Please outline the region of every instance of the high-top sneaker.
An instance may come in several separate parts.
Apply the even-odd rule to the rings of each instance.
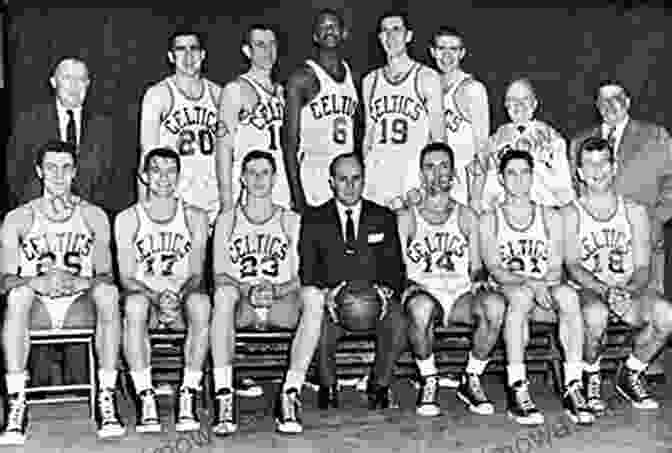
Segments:
[[[588,406],[584,396],[583,388],[580,381],[578,379],[572,381],[568,384],[562,399],[563,407],[566,415],[573,423],[577,424],[588,425],[593,423],[596,417]]]
[[[508,415],[518,423],[524,425],[539,425],[544,423],[544,416],[537,408],[529,393],[528,381],[520,380],[515,382],[512,386],[507,389],[508,397]]]
[[[418,415],[431,417],[441,415],[441,410],[438,400],[439,380],[438,375],[431,375],[420,378],[420,387],[416,404],[416,412]]]
[[[237,425],[236,398],[234,392],[228,388],[222,388],[215,393],[213,426],[213,433],[219,437],[228,436],[236,432],[238,427]]]
[[[27,435],[29,419],[28,418],[28,408],[25,393],[21,392],[8,395],[5,407],[5,424],[0,435],[0,445],[24,445]]]
[[[475,374],[469,374],[465,373],[462,377],[460,385],[457,390],[457,397],[465,403],[471,412],[481,415],[489,415],[494,414],[494,405],[488,398],[483,389],[479,376]]]
[[[646,410],[654,410],[659,408],[659,404],[651,395],[648,390],[644,372],[640,372],[633,370],[622,364],[620,367],[616,377],[616,390],[625,398],[630,401],[635,409]]]
[[[301,411],[302,407],[298,390],[293,387],[284,392],[280,392],[275,406],[275,412],[276,430],[281,433],[288,434],[298,434],[303,432],[303,427],[301,419]]]
[[[585,392],[586,405],[596,417],[602,416],[606,412],[607,406],[601,395],[601,387],[602,381],[600,372],[583,372],[583,384]]]
[[[200,427],[200,421],[197,409],[197,390],[186,386],[182,386],[176,398],[177,399],[175,407],[176,409],[176,431],[180,432],[191,431],[197,431]]]
[[[136,432],[145,433],[149,432],[154,433],[162,431],[158,413],[158,409],[156,395],[153,389],[148,389],[140,392],[137,397],[137,405]]]
[[[97,433],[98,437],[102,439],[113,437],[123,436],[126,431],[124,425],[120,420],[118,407],[116,397],[116,391],[112,388],[101,388],[98,393],[97,399],[96,416],[96,420],[98,428]]]

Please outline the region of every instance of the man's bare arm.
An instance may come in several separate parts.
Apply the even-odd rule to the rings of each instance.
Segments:
[[[419,82],[421,93],[425,100],[429,118],[430,136],[431,141],[436,142],[446,142],[446,136],[443,109],[443,95],[440,78],[437,72],[429,68],[421,68],[419,75]]]
[[[232,173],[235,139],[239,123],[239,116],[242,106],[242,100],[241,85],[237,81],[233,81],[224,87],[220,97],[218,115],[216,147],[216,168],[221,208],[223,212],[233,207],[232,180]]]
[[[362,100],[364,119],[364,128],[362,140],[362,154],[365,159],[370,152],[375,138],[374,135],[375,124],[371,116],[369,101],[373,87],[373,83],[376,73],[374,70],[365,76],[362,82]]]
[[[469,269],[470,277],[472,282],[478,281],[483,279],[483,269],[479,230],[479,216],[474,210],[467,206],[464,206],[461,211],[460,222],[460,228],[468,239],[469,249],[469,261],[470,265]]]
[[[497,219],[495,211],[487,211],[481,218],[479,233],[480,241],[483,252],[483,259],[487,268],[496,281],[503,285],[520,285],[526,282],[526,278],[515,274],[504,267],[500,261],[497,239]]]
[[[291,211],[284,212],[285,227],[289,237],[290,246],[294,248],[294,253],[290,253],[291,261],[291,272],[292,278],[286,282],[273,285],[273,291],[276,297],[281,298],[300,289],[301,287],[301,281],[298,272],[298,268],[299,264],[298,259],[298,245],[300,230],[300,215]]]
[[[192,237],[191,239],[192,245],[189,262],[189,277],[182,285],[178,292],[180,299],[192,292],[203,292],[204,274],[206,248],[208,232],[208,216],[206,212],[198,208],[188,206],[186,214],[188,223]]]
[[[94,236],[93,253],[92,257],[94,270],[94,275],[90,278],[78,276],[73,277],[75,289],[77,290],[88,289],[99,283],[103,283],[114,285],[114,281],[111,246],[111,233],[110,224],[106,213],[100,208],[94,205],[87,204],[83,206],[83,214],[86,221],[93,231]]]
[[[471,122],[474,134],[474,142],[476,146],[475,152],[478,154],[484,147],[490,135],[490,120],[489,103],[487,91],[484,85],[479,81],[473,79],[467,83],[463,84],[458,92],[457,101],[460,109]]]
[[[242,282],[226,272],[227,267],[226,263],[229,258],[229,252],[227,246],[234,219],[234,211],[230,210],[220,213],[217,219],[214,234],[214,239],[213,243],[217,245],[212,247],[213,259],[213,264],[214,284],[216,289],[222,286],[232,286],[238,288],[242,294],[248,295],[251,285]]]
[[[630,280],[627,284],[625,288],[628,292],[634,293],[638,293],[647,288],[650,282],[651,274],[651,270],[650,266],[652,246],[651,239],[651,222],[645,206],[632,202],[627,201],[626,208],[632,227],[632,245],[634,272]]]

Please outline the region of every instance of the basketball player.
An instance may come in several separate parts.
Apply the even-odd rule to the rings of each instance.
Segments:
[[[467,53],[463,35],[456,29],[448,27],[440,27],[433,35],[430,47],[430,52],[440,73],[443,96],[443,112],[447,142],[454,151],[456,173],[451,191],[452,198],[463,204],[468,203],[470,198],[473,205],[478,207],[477,200],[469,196],[473,192],[467,188],[472,179],[484,176],[480,167],[471,167],[474,171],[467,175],[467,169],[472,162],[477,163],[474,159],[484,146],[490,134],[490,121],[488,95],[485,86],[472,75],[464,72],[461,66],[463,60]]]
[[[367,178],[364,197],[379,204],[395,209],[401,207],[401,201],[409,189],[419,186],[417,167],[418,150],[431,141],[445,141],[445,128],[443,120],[441,81],[436,71],[412,59],[408,54],[408,46],[414,36],[404,12],[391,12],[383,15],[378,22],[379,32],[378,36],[386,55],[386,65],[367,74],[363,81],[363,93],[365,108],[366,130],[363,148]]]
[[[342,57],[343,46],[349,34],[343,19],[336,11],[325,9],[317,15],[313,28],[313,41],[317,48],[316,60],[309,59],[290,76],[287,85],[287,101],[285,111],[285,124],[283,128],[283,149],[288,177],[292,194],[293,209],[302,213],[306,207],[321,205],[331,198],[328,169],[330,162],[335,156],[355,151],[355,137],[358,133],[357,122],[359,100],[349,65]]]
[[[576,160],[578,174],[584,184],[581,197],[574,203],[565,208],[567,256],[566,260],[571,279],[581,287],[580,291],[585,328],[584,353],[584,377],[588,406],[599,416],[607,408],[601,397],[600,356],[604,346],[605,330],[610,320],[621,320],[634,329],[634,350],[619,369],[616,379],[616,391],[639,409],[658,409],[658,403],[648,391],[644,372],[649,363],[666,344],[672,332],[672,305],[653,289],[649,287],[651,248],[650,222],[645,206],[616,193],[613,185],[617,170],[614,151],[608,140],[590,136],[578,145]]]
[[[206,210],[212,227],[220,208],[220,198],[224,198],[223,185],[219,183],[215,161],[215,150],[218,121],[217,101],[220,97],[221,87],[202,76],[201,71],[206,55],[202,36],[192,31],[178,31],[172,35],[169,41],[168,60],[174,68],[174,73],[148,88],[143,97],[141,111],[140,135],[142,152],[140,158],[141,166],[146,152],[158,147],[170,147],[179,153],[181,161],[181,175],[177,193],[189,204]],[[146,196],[147,187],[139,182],[138,194],[140,201]]]
[[[398,211],[399,231],[409,283],[401,299],[410,319],[409,336],[421,377],[421,389],[418,397],[417,414],[428,416],[439,416],[438,391],[439,381],[433,351],[434,324],[444,325],[451,321],[476,325],[473,346],[465,372],[462,376],[457,395],[472,412],[485,415],[494,413],[494,407],[481,386],[480,377],[488,364],[488,356],[499,336],[506,308],[504,298],[498,294],[479,289],[484,278],[479,247],[479,219],[472,209],[452,199],[450,192],[453,183],[454,171],[453,150],[445,143],[433,143],[424,147],[420,153],[420,176],[426,196],[420,205]]]
[[[557,210],[536,204],[529,198],[533,181],[534,161],[529,152],[510,149],[503,154],[499,168],[500,180],[506,192],[504,201],[482,216],[481,243],[484,249],[484,260],[493,280],[508,302],[504,331],[508,364],[508,415],[518,423],[526,425],[543,423],[544,418],[530,397],[524,361],[524,353],[529,340],[529,321],[559,322],[559,334],[565,357],[565,390],[562,403],[566,414],[574,423],[589,424],[595,419],[585,403],[581,378],[583,337],[582,332],[583,327],[578,295],[573,288],[561,282],[563,258],[563,220]]]
[[[91,328],[95,324],[96,334],[95,341],[99,365],[98,376],[99,387],[95,411],[98,438],[121,437],[126,430],[119,418],[115,393],[120,332],[119,293],[113,282],[110,243],[110,228],[107,217],[102,209],[74,195],[71,190],[76,171],[77,157],[75,146],[68,142],[51,141],[38,149],[35,167],[43,186],[43,195],[18,207],[7,215],[1,232],[2,244],[2,292],[7,294],[3,338],[6,366],[7,399],[5,403],[4,426],[0,435],[0,444],[22,445],[25,441],[29,421],[25,387],[27,359],[30,351],[29,329]]]
[[[300,219],[297,214],[273,203],[272,192],[277,176],[276,161],[268,151],[253,150],[244,157],[241,166],[241,184],[245,190],[245,201],[237,204],[233,209],[220,214],[215,231],[215,243],[220,245],[214,248],[215,288],[211,341],[214,365],[215,411],[213,430],[216,435],[222,436],[234,433],[237,429],[235,396],[232,391],[232,376],[236,328],[254,328],[263,330],[271,328],[297,329],[291,348],[289,367],[275,407],[276,428],[278,432],[293,434],[302,432],[300,393],[319,338],[323,312],[322,294],[316,290],[302,289],[298,275],[298,260],[297,247]]]
[[[285,172],[280,140],[280,132],[283,121],[284,109],[284,98],[282,86],[273,81],[272,75],[277,59],[277,36],[269,25],[257,24],[249,27],[245,34],[242,51],[250,63],[249,70],[225,86],[223,90],[219,106],[219,124],[217,142],[218,165],[226,197],[222,210],[228,210],[240,194],[240,166],[243,156],[253,149],[267,150],[273,155],[278,165],[277,180],[273,196],[275,202],[284,206],[290,207],[290,194]]]
[[[481,155],[486,173],[485,186],[481,196],[475,196],[481,200],[481,209],[486,210],[491,209],[504,199],[505,193],[498,176],[498,161],[504,150],[509,147],[528,151],[535,160],[533,184],[531,194],[533,201],[548,206],[561,207],[573,200],[574,194],[566,143],[563,137],[552,127],[534,117],[539,103],[534,87],[528,78],[520,78],[511,82],[506,91],[504,103],[508,115],[511,121],[499,127],[487,143]]]
[[[159,432],[161,428],[158,415],[155,392],[152,386],[150,365],[151,353],[148,328],[170,327],[176,329],[184,328],[183,311],[188,322],[184,351],[185,361],[182,385],[176,399],[176,431],[196,431],[200,427],[195,401],[202,374],[202,366],[207,352],[210,311],[210,301],[204,289],[203,273],[208,224],[207,214],[199,208],[189,206],[175,196],[180,172],[180,157],[171,148],[155,148],[145,155],[143,176],[148,188],[148,197],[123,211],[116,218],[115,227],[121,283],[126,293],[124,303],[125,326],[124,333],[124,352],[135,388],[138,407],[136,432]]]

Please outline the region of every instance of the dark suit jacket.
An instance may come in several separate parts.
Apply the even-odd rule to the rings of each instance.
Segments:
[[[116,157],[113,143],[114,135],[111,117],[92,112],[84,105],[82,112],[82,126],[78,156],[78,171],[74,181],[74,191],[87,200],[103,208],[109,213],[116,213],[130,205],[134,199],[135,185],[134,170],[137,162],[123,161],[123,155]],[[55,101],[48,104],[35,105],[31,110],[19,114],[15,120],[6,152],[6,180],[8,187],[9,208],[11,209],[41,195],[42,191],[40,182],[35,172],[34,165],[37,149],[49,140],[60,140],[60,134]]]
[[[672,218],[672,145],[669,134],[664,127],[638,120],[630,119],[625,128],[617,152],[617,158],[619,162],[619,169],[615,184],[615,190],[619,193],[641,203],[646,206],[652,219],[664,224]],[[570,162],[575,170],[576,152],[581,141],[591,136],[602,136],[601,126],[595,126],[583,132],[573,139],[570,146]],[[576,171],[572,171],[573,176],[576,177]]]
[[[405,273],[395,213],[390,210],[368,200],[363,200],[359,223],[358,234],[355,246],[356,253],[350,256],[345,253],[345,243],[335,201],[332,199],[305,214],[302,219],[299,246],[300,262],[299,273],[303,285],[321,288],[333,288],[342,281],[365,280],[384,284],[399,294],[401,290]]]

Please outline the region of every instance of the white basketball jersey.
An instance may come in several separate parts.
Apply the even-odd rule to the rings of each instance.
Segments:
[[[381,204],[387,204],[392,198],[405,195],[408,190],[419,187],[419,152],[429,141],[430,130],[428,113],[425,101],[419,92],[418,75],[424,66],[415,62],[404,78],[396,83],[388,80],[383,67],[375,70],[369,101],[369,117],[366,123],[373,122],[372,146],[366,155],[367,183],[365,188],[367,197]]]
[[[592,273],[596,278],[610,286],[627,284],[634,272],[634,266],[632,248],[632,227],[626,212],[625,201],[619,195],[616,210],[610,218],[604,221],[596,219],[578,200],[574,203],[577,207],[579,222],[578,234],[581,245],[581,261],[584,268]]]
[[[284,224],[286,213],[284,208],[278,207],[271,218],[263,223],[255,223],[248,218],[241,205],[237,204],[235,208],[232,232],[227,243],[223,245],[228,253],[225,269],[227,274],[241,282],[253,284],[264,279],[276,284],[284,283],[290,280],[296,275],[298,263],[296,244],[291,243]]]
[[[280,87],[276,86],[274,92],[270,92],[249,76],[241,75],[240,77],[254,89],[258,100],[251,111],[240,112],[238,128],[234,140],[234,148],[232,180],[234,188],[233,196],[235,201],[238,194],[242,160],[247,153],[253,150],[260,150],[270,152],[273,156],[277,165],[276,182],[273,193],[274,203],[289,207],[290,203],[290,195],[280,138],[280,131],[283,124],[285,102],[280,92]]]
[[[190,275],[190,253],[192,249],[192,236],[187,224],[184,201],[178,200],[174,215],[169,221],[159,222],[152,220],[142,204],[136,204],[135,208],[139,225],[133,241],[137,267],[135,278],[153,290],[159,292],[166,290],[178,292]]]
[[[320,91],[301,111],[300,158],[306,163],[313,161],[328,165],[332,158],[340,154],[352,152],[354,148],[354,116],[358,106],[358,97],[349,67],[343,60],[346,73],[344,82],[338,83],[320,66],[311,60],[306,60],[306,64],[313,70],[320,83]]]
[[[446,139],[448,144],[454,152],[455,160],[456,180],[453,186],[451,193],[454,199],[466,204],[468,199],[467,178],[466,168],[475,156],[476,148],[474,132],[472,122],[461,112],[456,99],[456,93],[459,88],[473,79],[470,74],[461,73],[457,80],[446,90],[443,96],[443,103],[444,119],[446,130]]]
[[[29,205],[33,214],[32,224],[28,232],[19,239],[20,252],[19,277],[33,277],[46,274],[52,267],[64,270],[78,276],[90,278],[94,276],[93,252],[95,237],[94,233],[83,217],[81,204],[77,203],[70,217],[62,221],[55,221],[48,218],[38,207],[38,200],[33,200]]]
[[[535,205],[531,222],[527,228],[518,228],[511,225],[503,210],[501,205],[496,208],[498,230],[497,235],[497,241],[499,245],[499,257],[501,265],[511,272],[525,277],[542,278],[547,274],[551,250],[551,244],[543,216],[543,207]]]
[[[218,110],[215,97],[216,89],[214,83],[206,79],[202,79],[202,93],[198,99],[189,98],[177,86],[171,76],[164,80],[171,93],[172,105],[168,113],[161,117],[159,145],[173,148],[181,157],[181,174],[177,193],[188,203],[206,210],[212,224],[219,210],[219,194],[216,174],[215,151]]]
[[[471,281],[469,273],[470,263],[470,253],[468,238],[459,226],[459,217],[462,207],[457,205],[446,222],[438,224],[430,223],[420,215],[419,211],[415,208],[416,227],[414,236],[407,245],[405,260],[408,278],[417,282],[424,286],[432,292],[453,296],[455,299],[471,287]]]

